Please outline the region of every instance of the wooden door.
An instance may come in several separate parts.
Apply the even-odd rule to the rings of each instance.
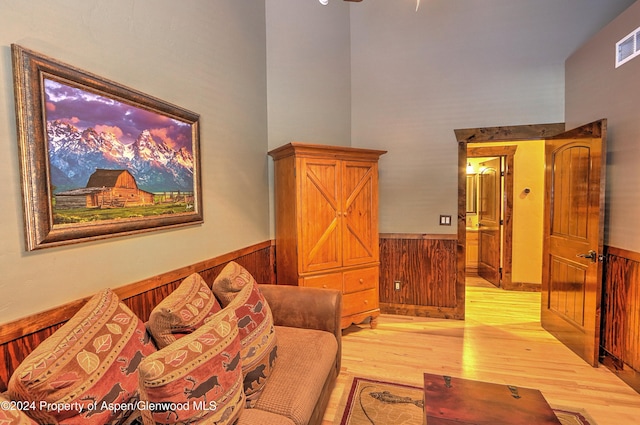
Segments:
[[[300,194],[298,201],[298,207],[300,214],[298,219],[299,233],[299,268],[301,272],[308,272],[340,267],[342,263],[342,245],[340,241],[341,203],[341,172],[340,161],[332,160],[302,158],[300,162],[300,174],[299,178]]]
[[[606,119],[564,133],[546,141],[545,208],[541,318],[543,327],[593,366],[597,366],[599,352],[602,276],[602,267],[604,212]]]
[[[349,266],[374,262],[378,259],[379,246],[378,229],[378,213],[377,184],[378,175],[376,162],[356,161],[344,161],[342,170],[343,186],[342,225],[343,251],[343,266]]]
[[[478,233],[478,274],[482,277],[496,286],[500,287],[501,247],[501,197],[502,193],[501,176],[501,158],[496,158],[483,163],[484,169],[478,174],[479,182],[478,186],[479,192],[478,221],[479,226]]]

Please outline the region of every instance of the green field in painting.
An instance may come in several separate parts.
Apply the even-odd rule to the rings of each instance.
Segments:
[[[99,209],[95,208],[77,208],[65,210],[54,210],[54,224],[63,224],[80,223],[122,219],[136,218],[175,214],[189,212],[193,212],[192,204],[180,203],[171,203],[167,204],[159,204],[144,206]]]

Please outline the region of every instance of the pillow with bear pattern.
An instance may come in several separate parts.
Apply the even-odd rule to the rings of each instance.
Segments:
[[[215,313],[221,310],[221,306],[206,283],[198,273],[194,273],[182,281],[179,287],[161,301],[151,312],[147,326],[157,345],[160,349],[165,347],[180,338],[194,331]]]
[[[238,264],[232,261],[225,266],[212,285],[212,290],[222,305],[224,309],[233,309],[238,319],[238,327],[242,348],[241,353],[244,378],[244,390],[247,397],[247,406],[252,407],[266,384],[277,357],[277,343],[272,313],[254,278],[248,271]]]
[[[63,423],[67,425],[80,424],[104,424],[123,421],[134,412],[130,409],[117,409],[112,407],[135,403],[138,399],[138,366],[143,358],[156,350],[142,322],[110,289],[105,289],[95,295],[66,323],[34,349],[15,370],[9,381],[8,394],[12,400],[36,403],[39,408],[27,412],[36,422],[51,424]]]

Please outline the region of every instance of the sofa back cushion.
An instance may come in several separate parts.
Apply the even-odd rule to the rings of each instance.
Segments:
[[[133,412],[128,409],[110,409],[109,406],[120,406],[138,400],[138,366],[143,358],[155,351],[143,323],[117,297],[111,290],[106,289],[93,296],[72,318],[31,352],[15,371],[9,381],[8,390],[11,399],[35,403],[38,408],[27,412],[37,422],[51,424],[104,424],[122,420]],[[43,402],[52,408],[41,408]],[[65,407],[56,410],[56,405]]]
[[[143,422],[148,425],[176,423],[199,423],[232,424],[244,408],[245,398],[242,386],[242,372],[240,356],[240,343],[235,313],[231,310],[222,310],[195,331],[145,358],[140,365],[140,399],[151,408],[142,410]]]
[[[277,357],[277,344],[272,313],[266,300],[259,290],[256,281],[248,271],[235,262],[231,262],[225,266],[212,285],[212,290],[225,309],[233,309],[238,319],[238,327],[242,348],[241,353],[244,378],[244,389],[249,407],[253,406],[267,382]]]
[[[158,348],[163,348],[185,335],[189,334],[199,327],[210,317],[222,308],[206,283],[198,273],[194,273],[182,281],[178,288],[166,297],[152,310],[147,326],[155,341]]]

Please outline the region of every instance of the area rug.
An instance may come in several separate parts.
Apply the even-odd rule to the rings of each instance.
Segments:
[[[334,425],[423,425],[423,413],[424,405],[422,388],[414,386],[358,377],[351,377],[351,383],[347,385],[338,408]],[[571,408],[561,408],[552,406],[555,414],[563,425],[597,425],[595,421],[583,410]]]

